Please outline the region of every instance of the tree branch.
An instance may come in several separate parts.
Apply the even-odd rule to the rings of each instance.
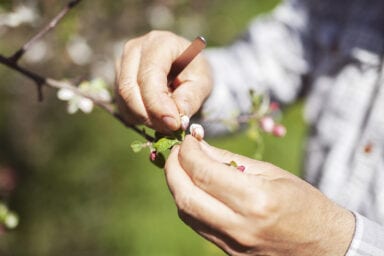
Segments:
[[[18,50],[10,57],[9,58],[10,61],[17,63],[20,59],[31,46],[37,41],[43,37],[49,32],[57,26],[57,25],[68,12],[79,3],[82,1],[80,0],[72,0],[41,30],[34,36],[29,40]]]
[[[53,88],[60,89],[64,88],[72,91],[76,94],[80,96],[91,100],[94,104],[98,106],[114,117],[127,127],[131,129],[146,139],[151,142],[155,141],[155,138],[146,133],[136,126],[127,124],[119,114],[115,112],[112,103],[102,101],[84,93],[81,91],[74,85],[67,82],[57,80],[43,76],[23,67],[19,66],[18,62],[24,54],[33,44],[44,36],[50,31],[54,29],[57,25],[71,9],[77,5],[82,0],[72,0],[42,29],[10,57],[6,57],[0,54],[0,63],[30,79],[37,85],[39,98],[40,102],[42,99],[42,87],[47,86]]]

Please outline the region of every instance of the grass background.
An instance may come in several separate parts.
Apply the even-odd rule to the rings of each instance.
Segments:
[[[129,147],[130,143],[139,138],[99,109],[88,115],[80,114],[66,115],[65,104],[57,100],[53,91],[47,90],[44,103],[38,103],[31,83],[0,65],[0,166],[12,166],[16,173],[18,184],[16,189],[4,198],[20,216],[20,227],[0,237],[0,255],[72,255],[106,255],[165,256],[225,255],[221,251],[197,235],[178,219],[176,209],[164,181],[164,173],[147,162],[147,154],[134,154]],[[142,11],[155,1],[96,1],[87,1],[68,17],[54,35],[47,36],[59,53],[72,33],[85,31],[97,49],[104,49],[108,38],[131,37],[151,29],[143,19]],[[198,16],[202,22],[201,30],[211,46],[224,45],[230,42],[245,29],[250,19],[273,8],[278,1],[262,0],[251,0],[233,1],[227,0],[201,1],[185,0],[175,5],[174,11],[177,21],[186,16]],[[297,174],[301,171],[301,155],[306,128],[302,119],[302,102],[285,110],[283,122],[288,127],[288,135],[280,140],[270,136],[265,137],[266,149],[264,159]],[[72,76],[87,69],[70,64],[66,57],[59,54],[51,61],[33,66],[34,70],[59,77]],[[252,155],[254,147],[243,133],[209,139],[210,144],[248,156]],[[1,38],[0,43],[0,52],[9,52],[35,32],[36,28],[23,27]],[[61,1],[46,1],[39,2],[40,13],[49,15],[60,9]],[[0,1],[2,8],[13,8],[8,2]],[[183,34],[176,21],[174,32]]]

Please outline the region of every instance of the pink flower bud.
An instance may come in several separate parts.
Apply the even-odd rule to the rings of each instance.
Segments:
[[[181,126],[182,130],[186,130],[188,128],[190,121],[189,117],[185,115],[182,115],[180,121],[181,119]]]
[[[241,165],[236,167],[238,171],[239,170],[240,172],[244,172],[245,170],[245,166]]]
[[[190,127],[190,131],[191,135],[197,139],[198,140],[202,140],[204,137],[204,128],[199,124],[192,124]]]
[[[279,124],[278,124],[273,127],[273,132],[272,132],[274,136],[279,137],[283,137],[285,136],[287,132],[286,128],[283,125]]]
[[[151,151],[150,154],[150,159],[151,161],[155,161],[157,154],[157,152],[155,151]]]
[[[272,111],[276,111],[280,109],[280,106],[278,102],[271,102],[270,105],[270,110]]]
[[[260,122],[260,126],[262,130],[268,133],[271,133],[273,130],[275,125],[274,121],[271,117],[267,116],[263,117],[262,117],[259,122]]]

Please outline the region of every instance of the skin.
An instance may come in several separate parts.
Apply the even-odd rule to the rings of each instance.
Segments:
[[[173,196],[181,219],[199,234],[212,242],[229,254],[234,255],[282,255],[341,256],[345,254],[351,241],[355,227],[355,219],[351,212],[335,204],[314,187],[297,177],[271,164],[258,161],[215,148],[203,141],[199,141],[188,135],[181,145],[174,147],[166,163],[165,171],[167,184]],[[166,133],[180,128],[180,115],[184,114],[190,116],[197,112],[212,89],[212,80],[209,66],[202,55],[198,56],[179,76],[175,81],[175,90],[171,91],[167,86],[167,75],[173,62],[188,45],[188,41],[169,32],[153,31],[141,37],[131,40],[126,43],[121,61],[117,65],[117,102],[126,122],[130,124],[144,124],[161,132]],[[244,173],[224,164],[233,160],[246,168]]]
[[[209,65],[202,55],[197,56],[175,80],[173,87],[177,89],[171,92],[167,85],[167,76],[174,60],[186,49],[190,42],[183,38],[174,35],[168,32],[153,31],[141,37],[129,41],[125,44],[122,58],[117,65],[117,99],[120,110],[126,122],[130,124],[144,124],[160,132],[167,133],[180,129],[180,115],[186,115],[190,117],[198,111],[204,101],[211,91],[212,84]]]

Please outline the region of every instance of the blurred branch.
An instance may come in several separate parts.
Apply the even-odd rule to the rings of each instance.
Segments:
[[[29,40],[19,49],[11,56],[7,57],[0,55],[0,63],[1,63],[21,73],[34,81],[37,86],[38,93],[38,97],[39,101],[43,100],[42,86],[47,83],[45,78],[31,71],[19,66],[18,62],[21,58],[32,45],[56,27],[58,23],[62,20],[67,13],[79,3],[82,1],[80,0],[72,0],[44,27],[34,36]]]
[[[18,61],[31,46],[35,42],[42,38],[43,37],[49,32],[57,26],[57,25],[68,12],[79,3],[82,1],[80,0],[72,0],[67,4],[65,8],[60,11],[47,25],[28,41],[18,50],[12,55],[9,59],[14,62],[17,63]]]
[[[45,86],[58,89],[68,89],[75,93],[75,94],[88,99],[114,117],[126,126],[134,131],[149,141],[153,142],[155,138],[151,136],[136,126],[127,124],[119,114],[114,111],[113,105],[108,102],[102,101],[80,91],[76,85],[65,81],[61,81],[46,77],[45,77],[19,65],[18,62],[24,54],[33,44],[44,36],[50,31],[54,29],[57,25],[71,9],[77,5],[82,0],[72,0],[42,29],[11,56],[7,57],[0,54],[0,63],[30,79],[36,84],[38,91],[38,97],[39,101],[43,101],[42,87]]]

